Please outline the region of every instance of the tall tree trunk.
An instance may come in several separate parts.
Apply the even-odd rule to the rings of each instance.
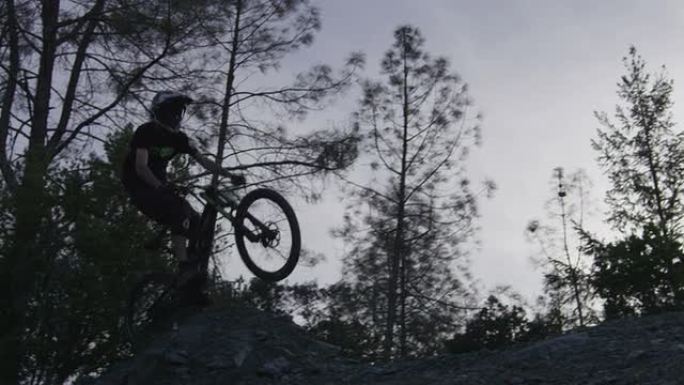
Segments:
[[[219,136],[216,162],[219,166],[223,163],[225,147],[227,139],[230,111],[230,105],[233,94],[233,87],[235,79],[236,65],[236,58],[240,40],[240,24],[243,6],[243,0],[237,0],[235,4],[236,9],[233,36],[231,44],[231,54],[226,82],[224,99],[222,107],[222,112],[219,130]],[[212,177],[211,185],[216,186],[220,175],[215,173]]]
[[[406,269],[407,257],[406,252],[402,253],[400,273],[400,346],[400,356],[403,358],[407,356],[407,338],[406,315],[407,286],[407,267]]]
[[[0,272],[4,274],[0,275],[0,383],[7,384],[18,383],[19,357],[18,349],[20,345],[16,331],[18,323],[16,319],[17,315],[14,304],[13,287],[13,265],[16,260],[10,255],[0,258]],[[14,172],[10,165],[6,150],[11,118],[11,111],[18,82],[19,68],[18,22],[13,0],[5,0],[6,15],[9,58],[8,74],[2,99],[2,104],[0,108],[0,167],[6,185],[15,193],[18,187]]]
[[[399,271],[399,265],[404,253],[404,223],[406,191],[408,139],[408,122],[409,114],[408,91],[408,67],[406,57],[406,50],[404,47],[403,56],[404,69],[403,86],[403,125],[402,148],[402,157],[400,175],[400,182],[397,201],[397,222],[393,252],[389,255],[390,261],[389,290],[388,295],[388,311],[385,340],[385,357],[388,359],[392,357],[394,334],[395,320],[397,309],[397,287]]]
[[[42,30],[42,45],[35,98],[34,111],[31,121],[31,128],[28,147],[25,158],[24,170],[14,203],[14,216],[16,221],[7,268],[11,272],[9,293],[11,300],[11,306],[8,310],[8,328],[2,331],[2,348],[4,359],[1,378],[3,383],[11,384],[18,383],[20,379],[21,364],[24,354],[22,342],[25,316],[28,309],[28,303],[35,281],[36,274],[39,272],[45,245],[40,242],[40,228],[44,218],[49,214],[45,200],[45,184],[47,169],[46,141],[52,81],[57,43],[57,28],[60,4],[60,0],[44,0],[42,4],[41,12]]]
[[[570,278],[573,292],[573,296],[575,301],[579,319],[580,326],[584,326],[585,323],[579,283],[579,279],[577,271],[577,266],[574,265],[569,252],[567,233],[567,218],[565,206],[565,198],[559,194],[561,208],[561,212],[563,235],[563,245],[568,267],[570,270]],[[559,185],[562,184],[561,178],[563,178],[559,172]]]
[[[404,204],[399,204],[397,215],[397,223],[393,251],[389,255],[389,263],[390,271],[389,278],[388,297],[387,320],[385,335],[385,340],[384,353],[386,359],[391,359],[394,345],[394,329],[396,321],[397,305],[397,299],[399,267],[400,258],[403,251],[404,214]]]
[[[6,151],[10,128],[11,113],[17,87],[20,67],[19,41],[18,38],[18,22],[13,0],[5,0],[6,8],[7,32],[9,56],[8,74],[0,108],[0,170],[6,184],[13,192],[17,187],[17,180]]]

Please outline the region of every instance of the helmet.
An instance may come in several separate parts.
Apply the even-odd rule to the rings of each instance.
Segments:
[[[153,118],[175,130],[178,128],[182,119],[187,105],[192,103],[193,99],[186,95],[181,93],[170,91],[161,91],[155,95],[152,101],[150,111]]]
[[[152,101],[151,109],[153,112],[158,109],[162,106],[166,104],[175,104],[184,106],[192,103],[193,99],[186,95],[181,93],[170,91],[159,91],[154,97]]]

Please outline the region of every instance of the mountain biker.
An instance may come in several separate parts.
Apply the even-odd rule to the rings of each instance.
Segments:
[[[180,130],[180,125],[185,113],[186,108],[194,100],[185,94],[163,90],[153,97],[150,110],[150,120],[137,128],[130,143],[130,147],[123,166],[122,182],[133,204],[145,215],[171,229],[174,256],[178,262],[181,276],[191,274],[196,269],[195,256],[189,256],[187,250],[188,238],[194,233],[199,222],[199,215],[186,200],[179,196],[168,182],[166,169],[169,162],[179,154],[188,154],[209,171],[230,177],[233,184],[245,184],[244,176],[230,173],[200,153],[191,143],[187,135]]]

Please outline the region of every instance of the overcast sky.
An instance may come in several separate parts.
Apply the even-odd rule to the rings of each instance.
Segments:
[[[469,174],[474,180],[493,179],[499,187],[494,199],[481,201],[480,247],[472,252],[472,271],[485,289],[501,284],[509,284],[529,298],[541,293],[541,273],[529,261],[536,248],[525,240],[524,229],[529,220],[544,217],[543,204],[550,197],[549,182],[553,167],[562,166],[569,170],[584,168],[593,180],[595,200],[602,201],[607,183],[598,169],[590,142],[598,127],[593,111],[612,112],[619,101],[616,94],[616,82],[625,71],[621,61],[633,44],[647,62],[650,72],[658,71],[663,64],[675,82],[675,122],[681,121],[683,88],[678,81],[684,79],[684,2],[651,0],[562,1],[558,0],[317,0],[313,0],[322,10],[323,27],[313,46],[284,63],[282,73],[295,73],[316,62],[338,64],[352,51],[364,51],[367,56],[366,76],[376,76],[380,58],[390,46],[394,29],[401,24],[412,24],[422,30],[429,53],[449,57],[453,69],[467,82],[476,107],[483,113],[483,146],[475,151],[469,160]],[[318,279],[321,284],[337,280],[345,245],[327,235],[330,229],[341,222],[343,203],[331,197],[313,208],[297,204],[305,246],[326,254],[328,261],[315,269],[297,268],[293,280]],[[303,128],[309,128],[324,121],[331,124],[345,121],[353,110],[357,98],[351,93],[343,102],[303,123]]]

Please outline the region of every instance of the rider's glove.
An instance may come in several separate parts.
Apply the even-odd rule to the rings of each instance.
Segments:
[[[232,184],[237,186],[244,185],[246,182],[244,175],[240,174],[233,174],[230,176],[231,182]]]

